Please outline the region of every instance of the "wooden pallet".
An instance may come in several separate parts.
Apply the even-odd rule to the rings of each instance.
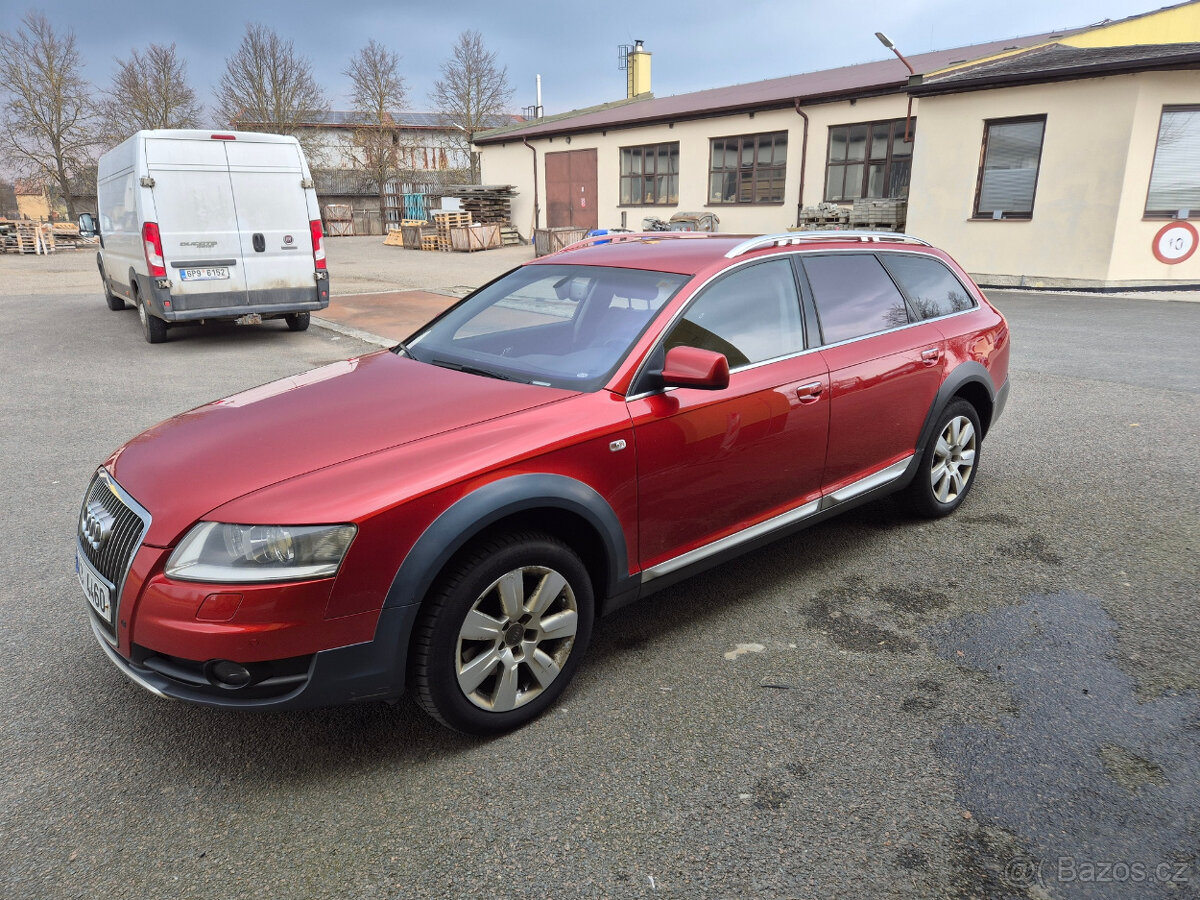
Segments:
[[[439,251],[443,249],[441,236],[436,234],[424,235],[421,238],[421,245],[420,249],[424,251]]]
[[[433,217],[437,232],[436,236],[438,240],[437,249],[448,252],[452,247],[451,233],[452,229],[471,227],[471,217],[469,213],[461,212],[434,212]],[[425,239],[422,237],[422,249],[425,249]]]
[[[56,251],[55,237],[52,230],[37,223],[27,222],[16,222],[15,227],[16,248],[19,253],[47,254]]]

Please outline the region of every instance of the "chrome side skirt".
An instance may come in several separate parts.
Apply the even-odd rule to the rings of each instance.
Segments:
[[[901,477],[913,459],[911,455],[886,468],[856,481],[832,493],[759,523],[641,571],[641,579],[643,584],[686,567],[721,552],[766,535],[836,507],[848,501],[892,482]]]

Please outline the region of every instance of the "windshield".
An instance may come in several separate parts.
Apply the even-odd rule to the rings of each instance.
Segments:
[[[583,391],[594,391],[603,386],[657,312],[688,279],[683,275],[642,270],[571,265],[538,265],[521,267],[479,290],[410,340],[405,350],[418,361],[489,376]]]

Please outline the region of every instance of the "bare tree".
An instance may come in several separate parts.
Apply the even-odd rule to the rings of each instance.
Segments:
[[[151,44],[144,55],[134,48],[128,61],[117,60],[118,68],[102,105],[103,135],[106,144],[114,145],[140,129],[191,128],[200,127],[203,110],[192,87],[187,82],[185,63],[177,57],[175,43],[168,46]]]
[[[403,105],[406,95],[404,79],[399,73],[399,55],[372,39],[352,59],[344,74],[352,80],[352,101],[361,121],[354,133],[355,151],[359,164],[370,172],[378,190],[381,225],[386,233],[386,184],[396,174],[398,135],[392,113]]]
[[[81,61],[73,30],[59,36],[43,14],[32,10],[23,17],[21,27],[14,33],[0,33],[0,83],[6,94],[0,113],[0,147],[12,167],[20,174],[61,194],[71,219],[77,217],[71,186],[92,161],[96,141],[95,132],[96,105],[89,85],[80,73]]]
[[[470,152],[471,137],[475,132],[499,125],[514,92],[508,81],[507,67],[497,65],[496,54],[487,50],[479,31],[467,30],[460,34],[449,59],[441,65],[441,78],[435,82],[430,97],[451,133],[451,141],[466,153],[470,159],[471,181],[476,184],[480,180],[478,158]]]
[[[249,24],[238,50],[228,60],[216,92],[219,114],[235,128],[295,135],[309,154],[319,147],[319,137],[299,132],[300,126],[323,117],[328,108],[324,93],[315,80],[310,62],[296,52],[292,42],[284,40],[274,31],[261,24]]]

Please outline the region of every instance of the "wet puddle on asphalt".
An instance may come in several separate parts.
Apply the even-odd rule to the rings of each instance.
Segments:
[[[1066,593],[1027,597],[1021,604],[954,620],[925,632],[940,656],[1003,681],[1013,698],[1016,713],[998,729],[963,723],[945,729],[936,750],[959,774],[962,804],[973,820],[962,848],[962,878],[956,896],[1063,898],[1089,897],[1200,898],[1200,696],[1192,692],[1138,702],[1134,681],[1117,666],[1116,625],[1093,596]]]

